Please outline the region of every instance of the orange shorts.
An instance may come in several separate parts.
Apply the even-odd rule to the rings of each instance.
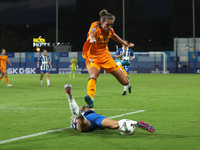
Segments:
[[[122,65],[120,65],[120,68],[127,77],[128,77],[128,75],[126,71],[124,69]]]
[[[105,70],[107,72],[105,73],[110,73],[119,69],[121,69],[119,67],[113,59],[114,58],[109,58],[108,60],[102,63],[98,63],[93,61],[86,61],[86,66],[88,70],[90,67],[94,67],[97,68],[97,69],[99,72],[101,68]]]
[[[1,73],[6,72],[6,68],[5,67],[1,67]]]

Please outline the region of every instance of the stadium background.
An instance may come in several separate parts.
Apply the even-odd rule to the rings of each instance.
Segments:
[[[16,53],[7,53],[9,59],[12,64],[12,66],[8,66],[7,70],[8,74],[35,74],[39,73],[39,70],[36,65],[37,64],[38,56],[42,54],[43,53],[36,53],[38,52],[33,53],[29,52],[25,53],[24,52],[20,53],[18,52]],[[176,69],[177,64],[181,63],[181,65],[178,69],[178,73],[193,73],[193,67],[194,63],[192,62],[196,61],[196,73],[200,73],[200,52],[196,52],[196,56],[199,56],[195,58],[193,57],[195,52],[178,52],[176,58],[176,52],[172,51],[172,52],[167,51],[169,52],[165,52],[167,60],[167,69],[168,73],[175,73],[177,68]],[[83,73],[87,73],[86,67],[85,64],[85,59],[82,58],[82,53],[80,52],[62,52],[54,53],[56,52],[51,52],[47,54],[51,59],[53,70],[50,72],[53,73],[66,74],[70,73],[70,69],[69,68],[72,57],[75,56],[78,62],[79,69],[75,72],[79,74]],[[145,54],[139,55],[141,54],[136,54],[136,58],[132,61],[132,67],[130,73],[161,73],[161,72],[163,68],[163,59],[161,54]],[[112,57],[114,58],[115,54],[115,52],[111,52]],[[187,67],[183,67],[186,63]],[[103,73],[103,70],[101,70],[101,73]],[[185,61],[185,60],[189,60],[190,61]],[[57,56],[58,53],[58,58]]]

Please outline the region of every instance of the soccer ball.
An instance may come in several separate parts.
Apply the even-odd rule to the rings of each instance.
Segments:
[[[122,119],[124,120],[120,120],[119,125],[119,130],[122,135],[130,135],[134,134],[136,128],[133,121],[126,119]]]

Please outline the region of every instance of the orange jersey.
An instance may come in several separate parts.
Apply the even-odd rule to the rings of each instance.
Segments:
[[[6,64],[8,60],[8,56],[4,55],[0,55],[0,64],[1,68],[6,68]]]
[[[101,30],[100,23],[98,20],[97,22],[93,22],[89,30],[88,35],[87,41],[85,43],[83,47],[82,55],[86,60],[90,60],[91,59],[96,62],[101,63],[106,61],[111,57],[110,53],[108,49],[108,45],[107,45],[111,37],[113,37],[115,34],[114,29],[113,31],[112,27],[108,34],[107,32]],[[92,32],[96,34],[95,38],[97,42],[94,44],[90,43],[89,40],[89,33]]]

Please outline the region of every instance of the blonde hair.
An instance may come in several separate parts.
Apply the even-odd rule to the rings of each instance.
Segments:
[[[108,13],[108,11],[104,9],[99,12],[100,17],[100,21],[104,21],[103,22],[106,20],[115,20],[115,16],[110,13]]]
[[[85,111],[86,107],[88,110],[89,107],[85,105],[81,106],[80,109],[81,111]]]

